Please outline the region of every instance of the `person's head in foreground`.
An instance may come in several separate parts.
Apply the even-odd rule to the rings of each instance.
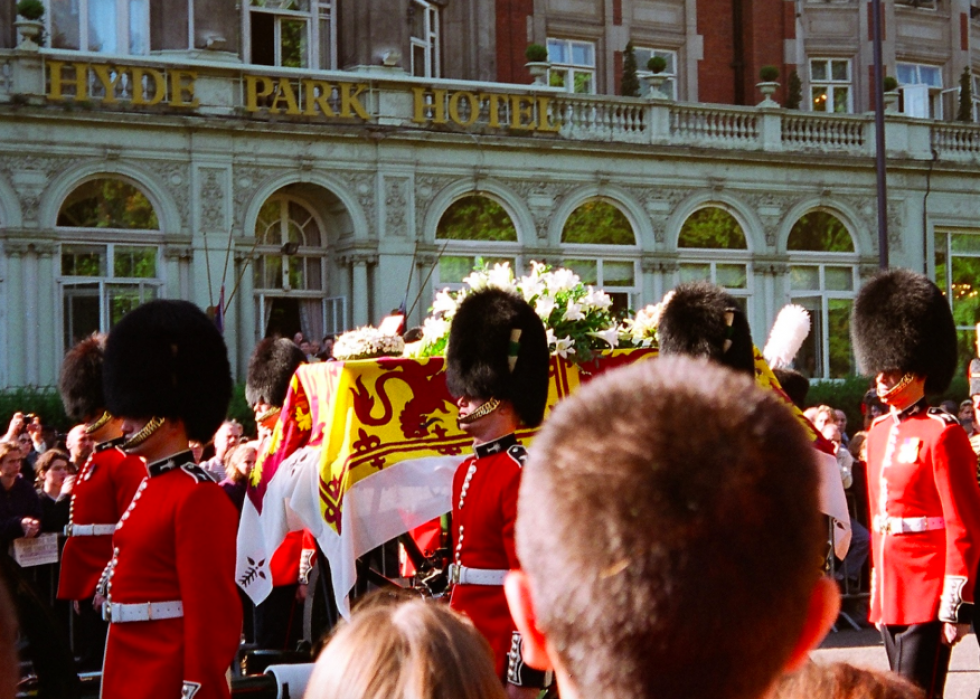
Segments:
[[[811,662],[806,664],[799,671],[785,675],[777,685],[772,699],[925,699],[924,691],[905,678],[891,672],[858,668],[846,663],[820,664]]]
[[[471,623],[445,606],[416,599],[396,601],[389,598],[377,597],[355,610],[350,622],[338,627],[317,661],[305,695],[306,699],[505,699],[502,683],[496,675],[490,646]]]
[[[799,666],[835,620],[840,600],[833,582],[820,575],[826,532],[817,508],[817,474],[812,446],[799,422],[776,394],[756,388],[752,378],[702,360],[671,356],[636,364],[596,378],[557,406],[537,437],[522,476],[516,531],[517,550],[524,570],[511,573],[506,582],[508,602],[524,641],[524,660],[535,668],[554,667],[563,699],[620,698],[750,699],[763,696],[781,672]]]

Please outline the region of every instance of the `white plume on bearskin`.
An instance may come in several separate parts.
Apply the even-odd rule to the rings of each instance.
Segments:
[[[811,319],[808,311],[800,305],[792,304],[787,304],[779,312],[771,329],[767,343],[763,352],[764,357],[772,369],[785,368],[790,366],[811,329]]]

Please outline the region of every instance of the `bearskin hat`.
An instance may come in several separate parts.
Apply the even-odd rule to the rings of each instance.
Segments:
[[[674,291],[662,312],[657,331],[660,352],[665,355],[678,354],[708,358],[738,371],[747,372],[754,377],[754,347],[747,319],[733,297],[716,285],[706,282],[682,283]]]
[[[783,390],[797,408],[804,410],[807,396],[810,386],[810,382],[808,378],[801,373],[795,370],[786,368],[776,368],[772,370]]]
[[[131,417],[158,417],[182,419],[189,439],[205,443],[210,440],[226,416],[233,386],[225,342],[213,322],[193,303],[176,300],[155,300],[140,306],[126,314],[109,334],[105,351],[104,384],[107,407],[113,415]]]
[[[519,296],[497,288],[487,288],[467,296],[460,305],[452,321],[447,351],[447,385],[451,395],[504,400],[509,401],[524,424],[532,428],[542,421],[547,401],[549,378],[549,353],[544,325],[530,305]],[[511,348],[513,330],[520,330],[517,347]],[[511,370],[508,359],[516,349],[516,362]]]
[[[291,378],[297,367],[307,361],[301,349],[289,339],[283,338],[278,339],[266,338],[258,343],[249,361],[246,385],[246,398],[250,406],[254,406],[261,401],[273,407],[283,407]]]
[[[931,394],[942,393],[948,386],[955,371],[957,360],[956,332],[951,310],[939,288],[925,276],[906,269],[893,269],[878,274],[862,287],[854,302],[851,323],[851,334],[858,365],[865,374],[874,375],[884,371],[898,370],[926,377],[925,391]]]
[[[969,395],[972,396],[980,394],[980,359],[975,358],[971,360],[968,371],[969,385]]]
[[[76,344],[66,355],[63,361],[59,381],[59,390],[66,413],[74,422],[85,422],[100,415],[105,409],[106,404],[103,388],[103,369],[106,335],[95,333]]]

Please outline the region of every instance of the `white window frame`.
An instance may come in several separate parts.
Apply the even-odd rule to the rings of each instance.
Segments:
[[[652,56],[662,56],[667,62],[667,67],[659,74],[666,78],[664,82],[660,87],[660,92],[672,100],[677,100],[678,65],[678,54],[676,50],[640,46],[636,46],[633,51],[637,61],[637,75],[643,85],[643,78],[652,74],[646,65]]]
[[[492,268],[494,264],[505,260],[510,262],[510,267],[516,279],[524,274],[524,259],[519,243],[509,242],[494,243],[489,241],[475,241],[453,240],[447,245],[443,242],[431,276],[434,293],[447,289],[454,292],[467,287],[462,281],[448,280],[442,280],[440,276],[440,258],[459,257],[471,258],[474,265],[478,258],[482,258]],[[442,239],[437,239],[437,244]]]
[[[137,29],[142,32],[144,39],[144,45],[133,51],[131,46],[130,17],[130,0],[114,0],[115,9],[114,13],[116,44],[124,50],[112,53],[89,46],[89,24],[90,4],[92,0],[73,0],[73,9],[77,10],[78,50],[87,52],[104,53],[108,55],[150,55],[150,0],[143,0],[144,6],[144,20]],[[46,40],[46,47],[51,48],[51,40],[55,33],[53,25],[54,19],[52,12],[46,12],[44,17]]]
[[[832,57],[815,57],[808,59],[809,70],[810,88],[808,104],[811,111],[831,113],[853,113],[853,64],[850,58]],[[814,103],[814,89],[824,88],[826,99],[826,109],[820,110],[816,109]],[[837,98],[835,89],[847,88],[847,94],[843,111],[837,112]],[[835,64],[846,64],[847,76],[844,80],[833,78],[833,68]],[[826,71],[826,78],[817,80],[814,76],[814,64],[823,64]]]
[[[582,94],[597,94],[598,90],[596,82],[597,76],[597,58],[596,43],[591,41],[550,37],[547,39],[548,59],[551,64],[548,79],[550,85],[551,74],[555,72],[564,73],[564,88],[566,92],[575,93],[575,73],[589,73],[591,91]],[[573,49],[577,46],[586,46],[590,49],[592,57],[592,64],[576,63],[572,61]],[[569,60],[565,63],[554,60],[552,49],[562,45]]]
[[[410,8],[413,13],[423,13],[423,36],[412,35],[410,39],[410,73],[416,77],[435,78],[440,77],[441,73],[440,36],[440,19],[438,6],[427,0],[411,0]],[[421,66],[416,65],[416,47],[423,51],[423,62]]]
[[[611,296],[621,294],[626,296],[628,309],[635,309],[642,293],[642,277],[639,257],[628,257],[623,255],[624,250],[630,250],[628,246],[616,246],[614,253],[609,246],[592,246],[563,244],[562,248],[563,258],[563,266],[568,267],[570,263],[575,261],[592,262],[596,263],[596,282],[582,282],[591,285],[596,289],[604,291]],[[604,278],[604,267],[606,263],[630,264],[633,268],[633,284],[629,286],[615,285],[607,285]]]
[[[980,75],[971,72],[971,96],[972,106],[971,111],[972,119],[974,123],[980,122]]]
[[[707,281],[722,287],[733,297],[746,299],[746,316],[752,319],[754,288],[754,278],[751,252],[744,249],[735,250],[716,248],[678,248],[679,255],[678,268],[673,286],[689,281]],[[745,266],[746,286],[741,288],[726,286],[718,281],[718,265]],[[709,270],[709,277],[698,277],[697,280],[684,278],[682,268],[686,265],[708,266]]]
[[[905,62],[897,62],[896,67],[896,76],[899,82],[899,87],[902,97],[901,112],[911,117],[940,120],[943,118],[943,106],[941,97],[943,92],[943,83],[942,66],[932,64]],[[928,75],[935,75],[936,81],[928,79]]]
[[[337,24],[335,20],[334,0],[308,0],[309,10],[288,10],[275,7],[260,7],[251,4],[251,0],[246,0],[242,13],[242,44],[245,63],[254,65],[252,57],[252,41],[251,22],[253,13],[275,15],[274,34],[274,67],[282,67],[281,24],[283,19],[301,19],[306,21],[307,41],[306,65],[300,70],[335,70],[337,66]],[[326,50],[323,44],[325,39],[330,43]]]

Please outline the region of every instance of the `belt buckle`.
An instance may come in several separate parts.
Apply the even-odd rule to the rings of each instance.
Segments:
[[[69,523],[65,525],[64,530],[64,534],[67,538],[72,536],[73,527],[73,523]]]
[[[459,584],[461,571],[459,565],[453,564],[451,566],[451,570],[450,579],[453,584]]]
[[[111,608],[112,604],[108,601],[104,601],[102,608],[102,620],[110,624],[112,620]]]

